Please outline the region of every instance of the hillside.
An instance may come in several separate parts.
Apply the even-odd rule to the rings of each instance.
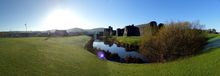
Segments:
[[[70,29],[68,29],[67,32],[71,34],[72,32],[72,34],[76,33],[80,33],[93,34],[96,32],[103,32],[104,30],[104,28],[100,28],[88,29],[74,28]]]

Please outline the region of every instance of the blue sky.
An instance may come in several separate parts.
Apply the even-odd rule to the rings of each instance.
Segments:
[[[33,31],[38,30],[45,30],[53,28],[56,29],[62,28],[62,24],[58,27],[51,25],[45,25],[41,24],[46,21],[45,20],[54,10],[61,9],[68,9],[75,16],[74,21],[81,21],[81,24],[75,24],[63,26],[63,27],[74,28],[76,27],[88,29],[92,28],[112,26],[116,28],[125,26],[131,24],[140,24],[147,23],[154,20],[155,21],[165,23],[171,21],[200,21],[200,23],[205,25],[205,28],[216,28],[220,32],[220,0],[0,0],[0,31],[14,31],[19,30],[17,31],[25,30],[24,24],[27,23],[28,29]],[[41,28],[44,26],[51,27],[51,28]],[[67,17],[63,19],[68,19]]]

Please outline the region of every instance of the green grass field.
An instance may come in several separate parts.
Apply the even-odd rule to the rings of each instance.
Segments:
[[[208,40],[209,38],[208,42],[210,42],[214,41],[218,39],[220,39],[220,35],[218,34],[208,34]]]
[[[140,43],[140,37],[138,36],[132,36],[128,37],[124,36],[119,36],[121,37],[116,37],[116,41],[120,43],[123,43],[131,45],[139,45]]]
[[[204,53],[186,58],[177,60],[172,62],[162,63],[137,64],[125,64],[107,61],[98,59],[96,56],[84,49],[84,46],[90,38],[87,36],[77,36],[75,37],[63,37],[51,38],[46,41],[44,37],[22,38],[0,38],[0,76],[220,76],[220,48],[211,49]],[[212,37],[215,38],[217,37]]]

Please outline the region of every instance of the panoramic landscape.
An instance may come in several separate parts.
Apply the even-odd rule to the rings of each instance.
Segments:
[[[176,0],[98,0],[0,0],[0,76],[220,76],[220,14],[220,0],[211,0],[207,1],[193,0],[186,0],[182,1]]]

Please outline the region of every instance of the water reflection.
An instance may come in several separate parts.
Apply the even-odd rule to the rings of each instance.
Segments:
[[[97,53],[101,52],[103,53],[106,59],[113,61],[121,62],[132,63],[146,63],[147,61],[147,60],[144,56],[139,53],[138,54],[138,50],[132,49],[133,50],[129,49],[129,50],[124,47],[123,47],[111,42],[104,42],[100,40],[95,40],[93,43],[93,48],[99,49],[96,51],[100,51]],[[98,56],[100,57],[99,53]]]

